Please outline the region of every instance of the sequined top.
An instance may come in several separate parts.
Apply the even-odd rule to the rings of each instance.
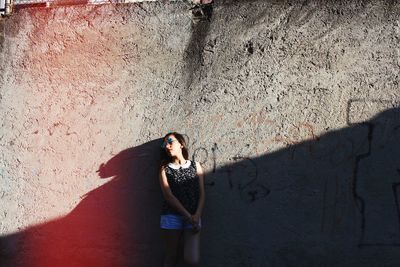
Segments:
[[[167,164],[165,168],[166,177],[170,188],[173,194],[180,202],[190,214],[194,214],[196,212],[199,201],[200,193],[199,182],[199,178],[197,174],[196,167],[196,163],[193,161],[187,160],[185,164],[181,166],[178,166],[172,163]],[[177,214],[181,215],[176,209],[168,204],[166,200],[164,200],[162,211],[162,214]]]

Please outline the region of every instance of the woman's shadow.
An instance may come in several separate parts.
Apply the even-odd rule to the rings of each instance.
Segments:
[[[76,207],[67,215],[61,218],[28,228],[23,231],[0,238],[1,253],[0,266],[35,266],[48,267],[77,266],[82,267],[97,266],[160,266],[162,247],[160,238],[159,219],[162,197],[158,179],[159,154],[161,139],[151,141],[136,147],[127,149],[119,153],[106,163],[100,165],[98,173],[101,178],[110,179],[107,183],[87,193]]]

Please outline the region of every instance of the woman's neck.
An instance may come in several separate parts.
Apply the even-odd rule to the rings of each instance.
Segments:
[[[177,156],[179,157],[174,157],[172,161],[172,163],[176,164],[177,165],[182,165],[186,163],[186,159],[182,156]]]

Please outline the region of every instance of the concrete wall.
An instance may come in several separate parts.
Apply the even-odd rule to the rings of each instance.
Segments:
[[[2,266],[161,266],[163,251],[158,225],[161,197],[157,174],[160,139],[167,131],[175,130],[187,136],[192,159],[202,162],[206,170],[206,206],[203,218],[202,249],[202,266],[400,266],[400,143],[399,77],[400,57],[400,3],[396,1],[320,1],[216,0],[211,22],[192,23],[188,2],[22,9],[1,21],[0,154],[0,236]]]

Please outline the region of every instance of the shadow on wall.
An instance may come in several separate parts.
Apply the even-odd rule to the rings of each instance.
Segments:
[[[0,266],[39,266],[43,267],[68,266],[159,266],[160,253],[158,249],[160,244],[158,226],[161,195],[158,179],[158,157],[161,139],[149,142],[137,147],[124,150],[105,164],[101,165],[98,173],[101,178],[112,178],[109,182],[86,194],[82,201],[65,217],[42,224],[31,227],[22,232],[1,238],[2,254]]]
[[[392,254],[374,253],[385,247],[400,247],[399,225],[400,221],[399,203],[400,185],[400,109],[394,108],[386,110],[370,120],[341,129],[257,158],[249,158],[239,155],[232,155],[232,164],[215,168],[206,175],[207,193],[207,208],[204,215],[203,256],[205,266],[322,266],[350,266],[343,264],[348,258],[363,255],[364,259],[370,256],[373,261],[370,266],[383,263],[389,264],[400,264],[400,255],[394,249]],[[136,147],[123,151],[100,168],[100,177],[114,177],[106,184],[88,193],[75,209],[63,218],[29,228],[23,231],[0,238],[2,249],[1,266],[45,267],[50,266],[110,266],[114,267],[137,266],[161,266],[162,256],[162,246],[158,224],[161,205],[161,194],[158,181],[158,151],[161,140],[155,140]],[[203,147],[194,151],[194,160]],[[217,161],[215,155],[211,160]]]

